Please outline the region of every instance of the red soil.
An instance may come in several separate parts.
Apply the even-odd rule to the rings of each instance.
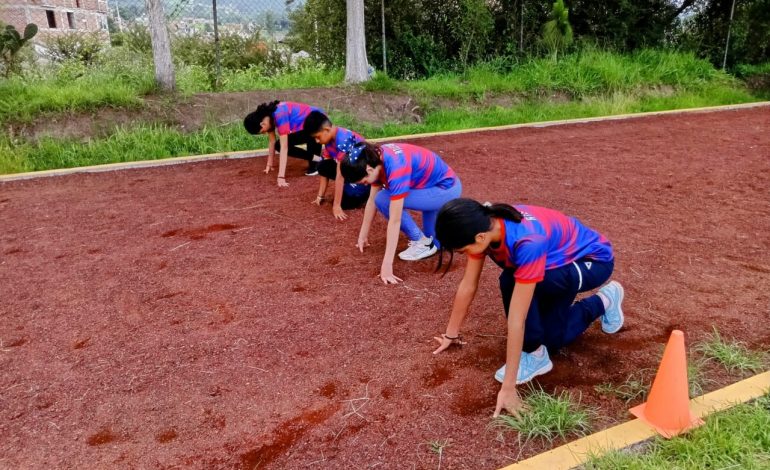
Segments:
[[[435,262],[396,263],[395,271],[406,283],[384,287],[376,277],[384,247],[385,224],[378,216],[369,250],[363,255],[353,249],[362,212],[339,224],[328,208],[311,206],[318,180],[301,176],[303,165],[290,164],[290,189],[280,189],[261,172],[264,160],[247,159],[0,183],[0,454],[0,468],[367,468],[436,468],[439,459],[427,442],[450,440],[442,455],[442,468],[495,468],[543,449],[543,444],[518,445],[515,434],[489,427],[498,387],[492,376],[504,359],[504,323],[496,279],[499,270],[489,261],[464,331],[468,344],[435,357],[433,336],[444,331],[463,260],[443,279],[431,273]],[[603,335],[598,324],[555,359],[555,369],[538,381],[547,391],[569,390],[600,410],[599,428],[628,419],[625,403],[596,393],[596,383],[623,381],[631,372],[655,366],[671,329],[684,329],[689,345],[716,328],[754,348],[767,348],[770,338],[767,322],[770,289],[770,107],[743,110],[641,118],[622,121],[479,133],[423,139],[416,142],[441,153],[463,179],[466,195],[484,200],[531,203],[562,209],[609,236],[617,254],[616,278],[626,285],[626,327],[616,336]]]

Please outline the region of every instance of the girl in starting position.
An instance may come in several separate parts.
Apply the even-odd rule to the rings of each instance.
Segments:
[[[404,232],[410,240],[408,248],[399,254],[400,259],[410,261],[420,260],[436,253],[438,244],[434,238],[436,215],[443,204],[462,195],[462,184],[454,171],[434,152],[411,144],[392,144],[376,145],[360,142],[353,145],[343,159],[340,166],[341,174],[347,182],[372,186],[365,208],[362,224],[356,246],[363,252],[365,246],[369,245],[368,236],[376,210],[383,214],[388,221],[386,247],[380,273],[381,280],[387,284],[396,284],[402,280],[393,274],[393,261],[398,241],[399,230]],[[403,209],[422,211],[423,229],[419,228],[409,213]]]
[[[499,278],[507,324],[507,349],[505,365],[496,372],[495,377],[502,385],[497,398],[495,418],[504,408],[515,415],[523,407],[515,385],[530,381],[536,376],[549,372],[553,366],[549,354],[572,342],[586,330],[594,320],[600,319],[602,330],[609,335],[618,332],[623,325],[624,317],[621,306],[624,294],[622,286],[616,281],[608,283],[594,295],[573,303],[578,293],[593,290],[605,283],[613,272],[614,258],[611,243],[604,236],[556,210],[527,205],[489,204],[483,205],[474,200],[462,198],[448,202],[439,211],[436,224],[436,235],[443,249],[463,253],[469,258],[456,294],[446,332],[436,339],[440,346],[433,353],[439,353],[454,344],[461,344],[459,331],[476,291],[486,255],[503,269]]]

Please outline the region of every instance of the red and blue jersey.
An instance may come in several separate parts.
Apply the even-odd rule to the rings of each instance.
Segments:
[[[613,252],[611,242],[601,234],[585,226],[575,218],[567,216],[556,210],[526,205],[513,206],[523,214],[523,220],[519,223],[499,218],[502,239],[498,247],[489,247],[484,254],[469,257],[480,259],[487,255],[502,268],[513,268],[516,282],[531,283],[543,281],[546,270],[558,268],[584,258],[606,262],[613,260]]]
[[[333,141],[324,146],[323,157],[327,159],[333,159],[338,162],[342,160],[353,144],[366,140],[362,136],[355,132],[341,127],[337,127],[336,135]]]
[[[383,169],[380,173],[379,182],[374,184],[386,187],[391,192],[390,200],[396,200],[406,197],[411,189],[421,189],[433,187],[439,187],[443,189],[448,189],[454,185],[457,177],[454,171],[435,153],[427,149],[412,144],[386,144],[381,146],[382,152]]]
[[[308,115],[313,111],[318,111],[323,112],[321,108],[314,107],[301,103],[286,101],[282,101],[277,105],[276,110],[273,116],[276,130],[279,135],[287,135],[293,133],[299,132],[303,130],[304,122]]]

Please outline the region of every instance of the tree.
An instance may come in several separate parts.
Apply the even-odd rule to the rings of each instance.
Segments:
[[[493,18],[484,0],[461,0],[459,4],[459,14],[455,15],[450,22],[459,42],[459,56],[463,69],[467,68],[470,53],[477,58],[483,58],[493,25]]]
[[[173,91],[175,88],[175,76],[168,30],[165,21],[165,17],[161,0],[145,0],[149,19],[156,81],[162,91]]]
[[[573,39],[573,32],[569,20],[569,11],[565,6],[563,0],[558,0],[553,3],[553,8],[550,16],[550,20],[544,24],[543,31],[543,41],[555,60],[557,60],[558,51],[565,48],[570,45]]]
[[[364,0],[347,0],[347,24],[346,47],[346,64],[345,81],[352,83],[360,83],[368,80],[368,63],[366,55],[365,26],[364,28]]]
[[[770,0],[740,0],[735,3],[734,15],[727,59],[727,68],[731,69],[739,64],[759,64],[770,60]],[[699,0],[695,4],[691,15],[682,22],[677,41],[682,48],[693,50],[701,57],[707,58],[715,65],[721,66],[724,60],[726,37],[728,32],[733,0]]]

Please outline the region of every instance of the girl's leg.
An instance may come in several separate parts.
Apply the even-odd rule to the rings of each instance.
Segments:
[[[308,138],[306,134],[302,132],[290,133],[288,136],[288,156],[305,160],[311,162],[316,154],[312,153],[312,149],[308,144],[307,150],[297,146],[307,144]],[[276,151],[280,151],[280,142],[277,138],[276,143]],[[319,151],[317,155],[320,155],[320,149]]]
[[[572,264],[559,268],[546,271],[544,280],[538,283],[528,314],[525,325],[524,352],[531,352],[543,343],[552,353],[575,340],[589,327],[591,323],[604,314],[604,307],[600,298],[596,294],[573,304],[577,293],[595,289],[608,280],[613,270],[614,262],[599,262],[588,260],[581,260]],[[504,270],[500,278],[500,285],[507,316],[514,283],[513,270]]]
[[[403,210],[401,218],[401,231],[407,236],[409,240],[416,241],[422,239],[422,232],[413,219],[407,210]],[[375,204],[378,210],[383,214],[386,219],[389,219],[389,212],[390,198],[391,194],[389,190],[383,188],[376,196],[375,200]],[[405,198],[408,199],[413,191]],[[406,200],[403,208],[406,209]]]
[[[434,238],[434,243],[439,246],[438,242],[435,238],[435,226],[437,215],[439,210],[446,202],[460,197],[462,190],[462,184],[458,178],[455,183],[451,188],[445,189],[434,187],[422,189],[413,189],[406,198],[404,204],[405,209],[422,211],[423,229],[417,228],[420,236],[416,238],[409,238],[412,240],[419,240],[423,235]]]

